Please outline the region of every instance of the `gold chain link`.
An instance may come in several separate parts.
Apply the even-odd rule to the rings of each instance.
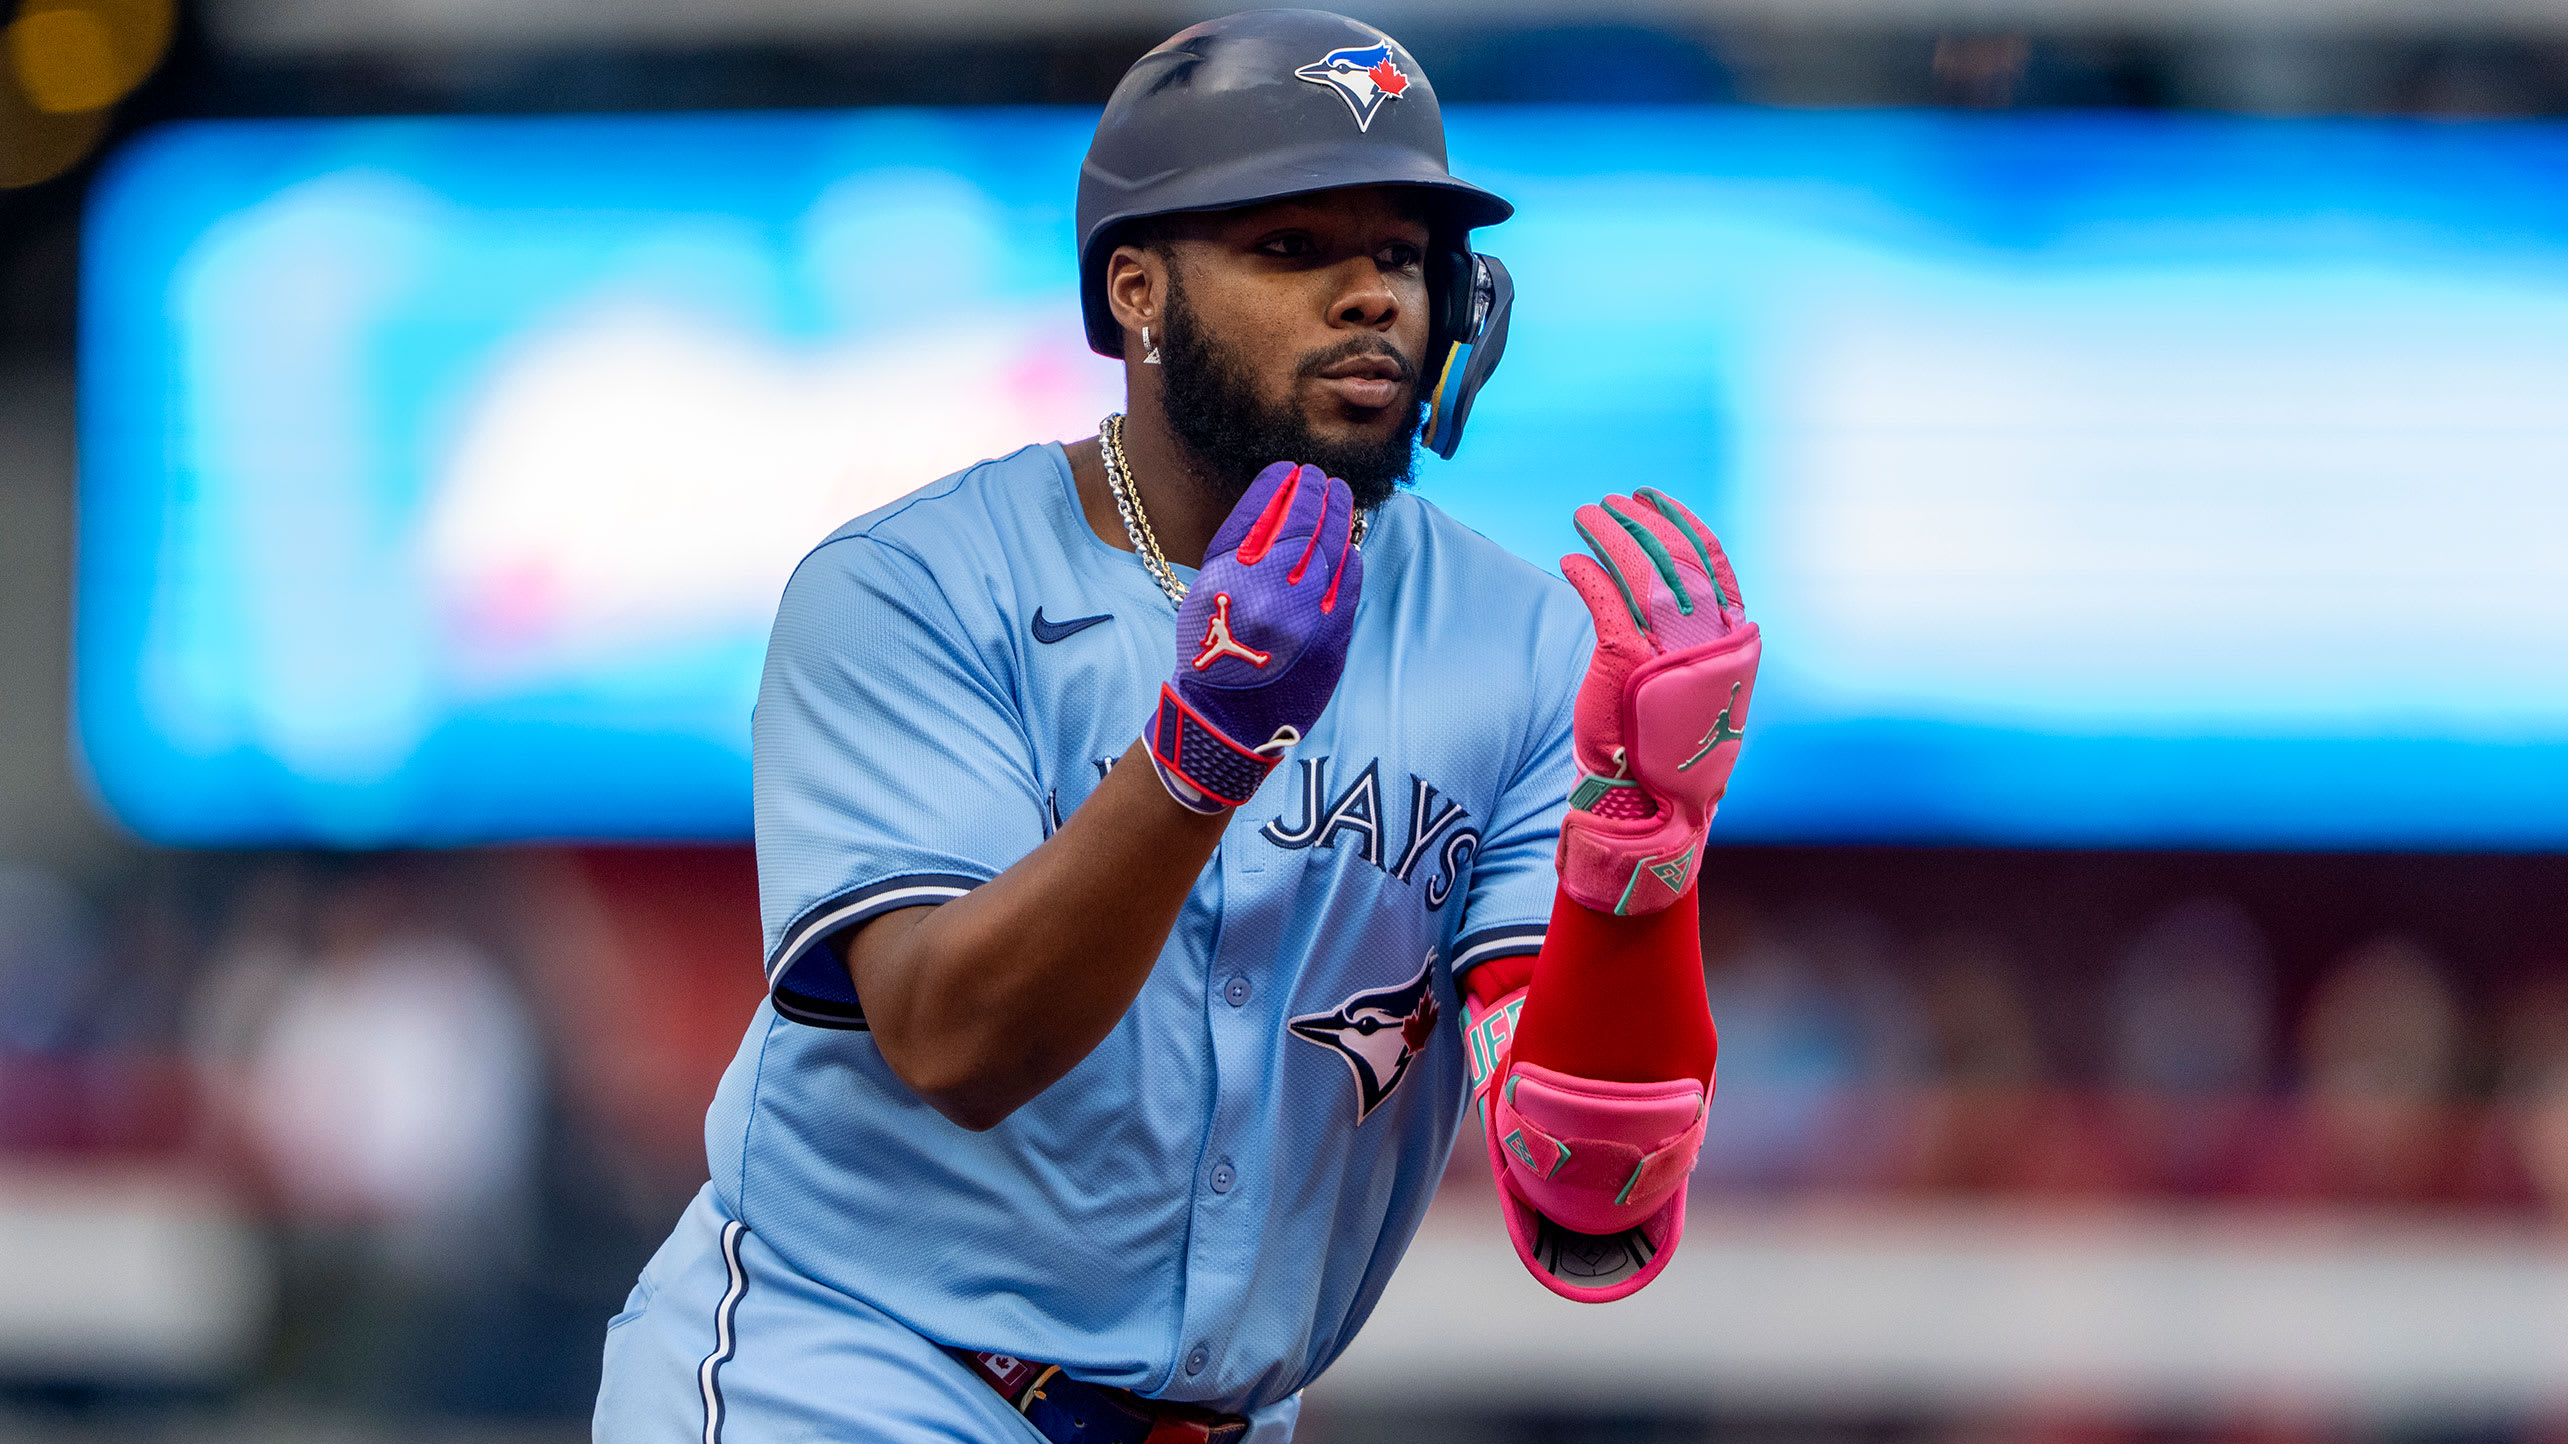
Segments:
[[[1175,577],[1161,549],[1131,481],[1121,439],[1124,415],[1114,412],[1103,419],[1100,429],[1101,451],[1106,477],[1123,527],[1147,573],[1174,604],[1181,606],[1187,590],[1185,583]]]

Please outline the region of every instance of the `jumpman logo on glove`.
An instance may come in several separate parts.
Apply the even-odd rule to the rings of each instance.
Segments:
[[[1237,641],[1232,634],[1229,616],[1231,601],[1229,593],[1216,594],[1213,608],[1200,649],[1190,664],[1195,671],[1205,670],[1216,660],[1224,656],[1236,657],[1257,668],[1264,668],[1271,659],[1271,653],[1255,650]]]
[[[1723,742],[1744,740],[1744,730],[1732,725],[1732,717],[1737,708],[1738,695],[1744,684],[1735,681],[1731,686],[1728,702],[1699,742],[1697,750],[1685,761],[1678,764],[1677,771],[1689,771],[1716,747]]]
[[[1283,755],[1315,726],[1340,681],[1360,596],[1363,556],[1353,546],[1355,509],[1348,484],[1315,468],[1281,461],[1260,472],[1214,534],[1194,584],[1187,590],[1172,635],[1174,668],[1147,733],[1155,768],[1178,804],[1206,814],[1246,804]],[[1246,664],[1225,669],[1224,658]]]

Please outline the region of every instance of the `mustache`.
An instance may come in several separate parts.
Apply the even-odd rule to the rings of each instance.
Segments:
[[[1413,384],[1417,378],[1417,365],[1385,339],[1375,336],[1359,336],[1306,356],[1297,368],[1297,379],[1314,379],[1325,368],[1355,357],[1373,355],[1388,359],[1400,369],[1397,380],[1403,384]]]

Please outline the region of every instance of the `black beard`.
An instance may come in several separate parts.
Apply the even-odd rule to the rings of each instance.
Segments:
[[[1248,368],[1196,323],[1172,269],[1161,348],[1166,418],[1201,478],[1234,502],[1266,466],[1285,459],[1316,467],[1347,482],[1359,509],[1377,509],[1414,476],[1417,435],[1423,418],[1415,399],[1416,367],[1379,338],[1361,337],[1306,358],[1296,372],[1303,377],[1353,355],[1380,354],[1397,361],[1406,398],[1394,410],[1405,420],[1393,434],[1377,441],[1327,441],[1315,433],[1299,406],[1271,407],[1260,400]]]

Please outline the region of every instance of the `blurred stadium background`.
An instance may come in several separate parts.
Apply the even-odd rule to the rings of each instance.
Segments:
[[[2549,0],[1498,0],[1363,9],[1406,40],[1455,110],[1457,165],[1526,208],[1483,242],[1528,281],[1518,336],[1460,463],[1422,469],[1428,495],[1540,561],[1566,546],[1564,498],[1647,478],[1710,500],[1779,659],[1704,921],[1725,1068],[1686,1253],[1659,1286],[1612,1310],[1560,1305],[1520,1275],[1468,1154],[1371,1329],[1311,1397],[1308,1440],[2568,1439],[2568,135],[2568,11]],[[1113,394],[1067,307],[1069,156],[1129,59],[1208,8],[1149,3],[543,0],[9,0],[0,108],[0,1440],[565,1440],[583,1436],[602,1326],[702,1172],[700,1112],[759,989],[745,806],[745,689],[781,568],[842,515],[1018,439],[1082,434]]]

